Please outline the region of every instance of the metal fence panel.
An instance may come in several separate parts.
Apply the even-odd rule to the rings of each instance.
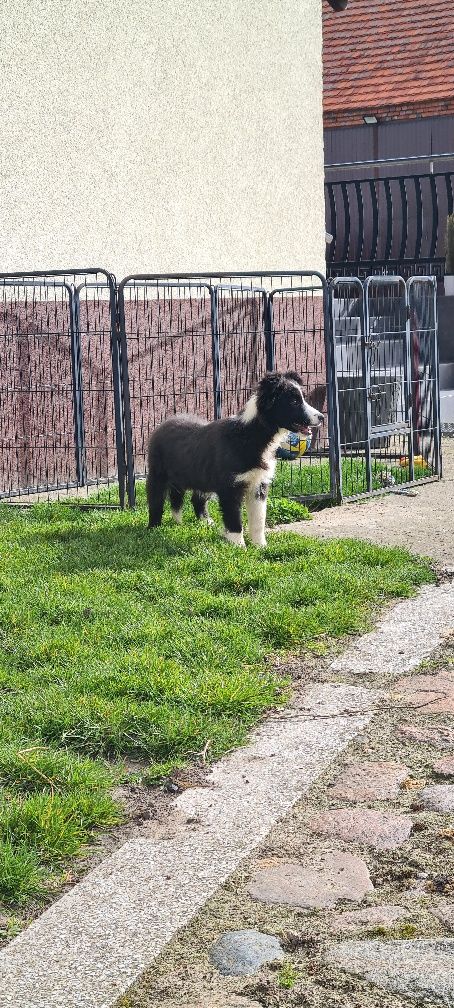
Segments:
[[[182,280],[142,275],[127,278],[119,286],[119,319],[121,343],[124,403],[125,442],[127,447],[129,504],[135,504],[135,478],[145,476],[148,438],[152,430],[172,414],[190,412],[212,419],[215,413],[215,373],[213,365],[213,291],[209,284],[199,280]]]
[[[2,392],[0,402],[0,437],[3,448],[0,464],[0,493],[4,499],[23,501],[39,493],[39,499],[55,499],[92,494],[97,485],[100,501],[117,501],[117,479],[124,469],[124,452],[121,429],[121,394],[115,314],[115,278],[106,271],[96,268],[2,274],[0,278],[1,315],[0,324],[0,377]],[[112,417],[106,403],[108,385],[115,403]]]
[[[332,310],[336,365],[336,379],[339,411],[340,476],[343,496],[348,498],[402,488],[418,480],[437,478],[441,475],[438,372],[435,278],[414,278],[407,283],[400,277],[370,276],[363,285],[357,278],[338,278],[332,282]]]

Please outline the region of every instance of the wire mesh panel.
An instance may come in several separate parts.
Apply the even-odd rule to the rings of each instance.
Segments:
[[[1,311],[0,328],[1,380],[0,427],[4,448],[0,465],[0,495],[20,502],[85,496],[93,491],[93,483],[102,483],[103,500],[110,500],[109,484],[114,483],[113,500],[117,501],[117,474],[124,468],[121,426],[121,401],[115,316],[115,280],[105,271],[94,268],[1,275],[0,279]],[[109,385],[116,404],[113,424],[105,413],[105,403],[100,401],[95,422],[91,393],[101,357],[105,362],[104,386]],[[84,337],[81,342],[81,324],[84,328]],[[84,406],[84,390],[88,394]],[[112,459],[112,445],[116,445]]]
[[[119,347],[116,323],[116,289],[110,279],[101,276],[96,279],[89,278],[76,287],[76,317],[80,349],[80,367],[79,372],[81,420],[83,443],[84,482],[91,497],[96,487],[100,499],[114,502],[118,479],[120,505],[124,506],[125,494],[125,467],[122,422]]]
[[[76,487],[81,479],[81,461],[78,442],[77,411],[75,404],[77,345],[77,335],[75,331],[73,293],[66,283],[36,279],[15,279],[1,278],[0,286],[0,497],[6,498],[64,487]]]
[[[275,288],[270,295],[270,328],[272,363],[277,371],[294,370],[302,377],[304,394],[310,404],[325,414],[325,420],[320,429],[314,431],[304,455],[291,463],[287,461],[279,463],[274,484],[274,493],[308,499],[335,495],[336,491],[333,466],[335,433],[330,381],[330,334],[327,330],[326,299],[323,281],[314,275],[305,277],[301,286]]]
[[[210,285],[201,281],[156,279],[145,277],[131,277],[119,285],[119,310],[125,402],[125,431],[129,447],[129,483],[133,485],[134,475],[143,476],[146,471],[147,442],[151,431],[170,415],[189,412],[212,420],[215,414],[213,355],[212,292]]]
[[[411,408],[413,439],[413,453],[414,475],[439,476],[441,472],[439,396],[437,338],[436,289],[436,280],[432,277],[421,278],[413,277],[407,283],[410,338]]]
[[[372,489],[370,444],[369,439],[371,407],[367,383],[364,291],[361,282],[355,278],[337,278],[331,286],[332,323],[338,402],[338,433],[340,448],[341,487],[343,496],[350,496],[367,492]]]
[[[370,435],[372,467],[372,489],[391,488],[410,481],[414,478],[413,453],[411,430],[409,354],[407,295],[405,281],[398,277],[369,277],[365,283],[365,295],[367,328],[366,339],[366,360],[368,395],[370,406]]]
[[[342,496],[349,497],[395,489],[419,479],[440,475],[436,317],[435,286],[432,278],[412,278],[407,285],[401,277],[374,276],[361,283],[357,278],[337,278],[332,284],[332,310],[338,404],[340,469]]]
[[[222,416],[229,417],[239,412],[267,370],[266,320],[267,314],[267,295],[265,289],[229,284],[215,285],[216,332],[219,346],[220,406]]]

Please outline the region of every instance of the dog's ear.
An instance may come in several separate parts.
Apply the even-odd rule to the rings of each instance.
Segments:
[[[285,387],[285,380],[282,374],[275,372],[268,372],[261,380],[257,388],[257,409],[259,414],[265,416],[271,412],[275,405],[278,397]]]
[[[292,380],[297,383],[300,387],[304,387],[302,379],[300,375],[295,371],[288,371],[284,373],[284,377],[287,379]]]

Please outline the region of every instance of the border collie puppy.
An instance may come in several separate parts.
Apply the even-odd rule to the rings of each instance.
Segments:
[[[306,402],[303,395],[301,378],[293,371],[283,373],[267,373],[240,414],[231,418],[208,422],[195,416],[179,415],[167,420],[154,431],[149,440],[147,490],[150,529],[161,524],[165,498],[169,495],[173,515],[176,521],[180,522],[185,490],[192,490],[192,502],[197,518],[208,520],[207,501],[212,494],[217,495],[224,522],[224,534],[228,542],[244,547],[241,511],[244,502],[247,510],[249,535],[253,544],[266,546],[265,531],[267,494],[276,468],[276,451],[287,432],[308,433],[308,427],[320,426],[324,416]]]

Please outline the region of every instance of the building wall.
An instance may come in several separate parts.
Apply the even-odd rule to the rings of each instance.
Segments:
[[[441,116],[452,116],[454,112],[454,96],[447,98],[429,99],[418,101],[397,100],[393,104],[383,105],[372,101],[358,109],[347,109],[327,110],[324,115],[324,122],[325,128],[364,126],[364,115],[376,115],[380,123],[395,122],[402,124],[410,120],[421,120]]]
[[[178,4],[165,0],[32,0],[4,0],[0,14],[0,53],[2,81],[2,110],[0,118],[0,271],[102,264],[120,276],[135,271],[276,268],[324,268],[324,229],[321,56],[321,0],[188,0]]]

